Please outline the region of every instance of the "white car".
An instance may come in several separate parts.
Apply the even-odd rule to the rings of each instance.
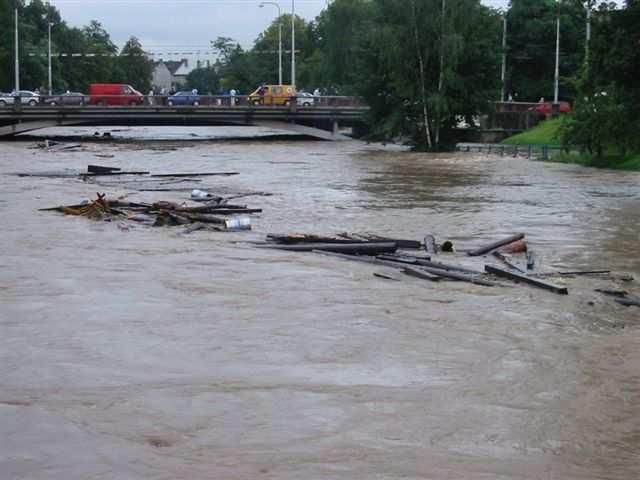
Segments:
[[[315,98],[311,93],[305,92],[297,92],[297,105],[299,106],[303,106],[307,107],[312,106],[315,104]]]
[[[25,105],[34,106],[38,105],[40,102],[40,97],[36,92],[22,90],[18,92],[20,98],[21,104]],[[13,92],[10,94],[2,94],[0,97],[0,107],[4,107],[8,105],[14,105],[14,98],[15,94]]]

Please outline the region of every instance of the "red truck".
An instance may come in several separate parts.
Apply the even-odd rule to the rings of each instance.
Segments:
[[[141,105],[145,102],[143,94],[134,89],[132,86],[125,84],[92,84],[89,86],[90,104],[103,106],[112,105]]]

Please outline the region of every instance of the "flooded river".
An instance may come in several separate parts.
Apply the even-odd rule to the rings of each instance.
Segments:
[[[619,288],[640,296],[640,175],[490,156],[463,154],[428,155],[356,142],[272,141],[86,142],[82,151],[52,152],[34,148],[36,141],[0,142],[0,479],[426,479],[634,479],[640,470],[640,309],[621,307],[593,289]],[[589,277],[567,278],[568,297],[522,286],[494,288],[451,282],[433,283],[407,277],[398,282],[372,276],[385,268],[318,255],[259,249],[247,241],[262,241],[266,234],[292,231],[331,234],[347,231],[420,239],[429,232],[463,250],[523,230],[542,270],[608,269],[635,274],[636,282]],[[241,200],[265,211],[252,219],[252,232],[178,234],[180,228],[131,227],[37,211],[41,207],[78,203],[99,191],[137,201],[188,199],[189,192],[138,192],[122,184],[98,185],[74,179],[16,177],[9,173],[86,168],[88,163],[164,172],[238,171],[237,177],[204,177],[200,188],[223,194],[269,192]]]

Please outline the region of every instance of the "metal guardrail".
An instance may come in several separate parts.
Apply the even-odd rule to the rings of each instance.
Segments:
[[[173,99],[168,95],[139,96],[123,95],[101,95],[97,96],[81,95],[62,95],[40,96],[37,105],[31,105],[21,102],[15,102],[14,97],[0,96],[0,109],[4,100],[4,109],[19,110],[38,107],[65,108],[116,107],[141,107],[146,106],[176,108],[185,107],[242,107],[265,108],[273,107],[310,108],[338,108],[342,107],[353,108],[368,108],[360,97],[336,96],[299,96],[288,99],[259,99],[245,95],[197,95],[185,96],[184,101]],[[35,97],[29,97],[31,101]]]
[[[494,144],[470,143],[458,143],[456,146],[456,151],[465,152],[473,152],[505,156],[531,158],[539,158],[544,160],[548,159],[551,152],[556,151],[567,151],[568,147],[544,145],[516,145]]]

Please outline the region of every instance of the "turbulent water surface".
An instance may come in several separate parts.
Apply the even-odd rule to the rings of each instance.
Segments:
[[[506,158],[460,154],[427,155],[355,142],[273,141],[179,141],[153,141],[147,130],[145,142],[87,141],[79,151],[49,151],[35,148],[37,141],[0,142],[0,479],[398,479],[633,479],[640,470],[640,308],[620,306],[594,289],[623,289],[640,296],[640,288],[620,275],[559,279],[571,292],[565,297],[524,286],[487,287],[451,282],[433,283],[407,276],[396,282],[373,276],[385,268],[308,253],[291,253],[256,248],[252,243],[272,232],[365,232],[420,240],[428,232],[462,250],[523,230],[542,270],[608,269],[639,275],[640,175]],[[265,211],[252,219],[253,231],[241,233],[198,232],[181,236],[179,227],[156,228],[67,217],[37,208],[75,203],[101,192],[135,201],[187,200],[189,191],[142,191],[140,178],[104,179],[97,184],[72,178],[17,177],[10,173],[85,169],[89,163],[156,172],[238,171],[240,176],[203,178],[197,187],[226,195],[267,192],[241,201]]]

